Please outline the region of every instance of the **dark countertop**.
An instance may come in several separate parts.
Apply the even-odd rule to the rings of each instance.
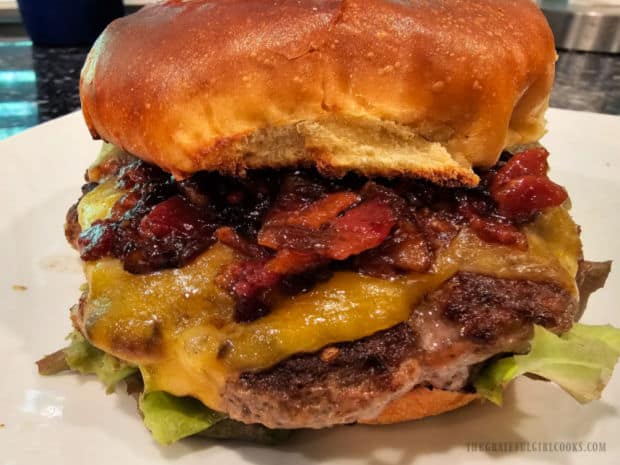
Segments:
[[[0,39],[0,140],[35,125],[66,114],[80,107],[78,88],[79,74],[88,49],[84,48],[51,48],[33,47],[29,39],[22,38],[18,39]]]
[[[87,52],[86,48],[49,48],[35,47],[25,38],[0,38],[0,140],[37,124],[63,115],[79,108],[78,83],[80,69]],[[613,114],[620,114],[620,55],[611,55],[560,51],[557,66],[556,81],[551,101],[553,107]]]

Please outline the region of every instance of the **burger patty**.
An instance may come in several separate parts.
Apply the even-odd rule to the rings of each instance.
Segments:
[[[520,227],[532,221],[543,209],[561,204],[567,197],[565,190],[547,178],[547,152],[541,148],[530,148],[513,155],[506,152],[497,167],[478,173],[482,181],[477,189],[450,188],[410,179],[369,179],[351,174],[341,179],[328,179],[311,170],[272,170],[249,173],[244,179],[203,172],[179,183],[157,167],[126,156],[111,159],[89,171],[83,191],[87,195],[102,184],[112,184],[119,195],[107,217],[81,227],[77,205],[68,212],[66,231],[69,241],[79,249],[82,260],[91,261],[110,256],[120,259],[126,271],[138,274],[184,266],[218,240],[236,250],[246,258],[222,271],[217,281],[236,301],[234,318],[238,322],[252,321],[268,313],[273,300],[279,295],[305,292],[335,271],[348,270],[388,279],[411,272],[429,272],[441,248],[446,248],[461,229],[468,228],[484,241],[524,250],[528,247],[526,238]]]
[[[570,328],[578,307],[576,300],[567,292],[554,284],[520,280],[507,280],[469,273],[458,273],[416,307],[408,321],[360,340],[333,345],[313,354],[298,354],[267,370],[256,373],[247,372],[227,383],[224,394],[226,409],[230,417],[247,423],[260,423],[273,428],[321,428],[336,424],[345,424],[376,417],[388,403],[419,385],[451,390],[468,389],[471,376],[479,363],[497,354],[526,351],[535,323],[561,334]]]
[[[482,363],[497,354],[527,352],[535,323],[557,334],[567,331],[581,315],[591,293],[603,287],[612,263],[580,261],[576,279],[579,286],[579,301],[555,284],[522,280],[508,280],[470,273],[459,273],[427,297],[413,311],[408,321],[360,340],[333,345],[311,354],[297,354],[269,369],[255,373],[247,372],[228,382],[224,394],[228,413],[232,418],[249,423],[261,423],[274,428],[319,428],[374,418],[391,402],[417,386],[423,386],[456,391],[472,389],[470,383]]]

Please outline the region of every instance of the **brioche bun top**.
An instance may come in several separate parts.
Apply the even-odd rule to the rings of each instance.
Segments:
[[[150,5],[109,25],[94,45],[85,64],[80,82],[83,113],[91,133],[182,178],[202,169],[237,174],[251,168],[311,165],[328,174],[339,175],[351,170],[367,175],[422,177],[445,184],[477,185],[478,179],[471,168],[492,166],[506,147],[538,140],[544,132],[544,116],[554,75],[554,39],[544,17],[532,0],[170,0]]]

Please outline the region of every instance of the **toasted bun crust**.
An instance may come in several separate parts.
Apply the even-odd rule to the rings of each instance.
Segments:
[[[423,387],[417,387],[408,393],[392,402],[380,413],[378,417],[368,420],[364,420],[359,423],[368,424],[388,424],[401,422],[418,419],[443,413],[462,407],[479,398],[477,394],[449,391],[438,389],[431,389]]]
[[[539,9],[529,0],[274,0],[170,0],[148,6],[109,25],[89,54],[81,78],[81,103],[91,133],[182,178],[202,169],[240,174],[248,168],[314,165],[327,174],[339,175],[351,169],[367,175],[404,175],[424,177],[437,182],[470,185],[479,182],[471,167],[493,166],[504,147],[537,140],[544,132],[544,113],[553,79],[555,55],[552,33]]]

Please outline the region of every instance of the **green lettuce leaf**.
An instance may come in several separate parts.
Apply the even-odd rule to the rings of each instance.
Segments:
[[[568,339],[581,338],[584,340],[592,339],[600,341],[604,343],[615,351],[620,354],[620,330],[610,325],[601,325],[597,326],[593,325],[575,324],[570,331],[562,336],[563,339]]]
[[[223,414],[210,409],[196,399],[189,397],[177,397],[162,391],[144,392],[139,399],[139,407],[142,413],[146,427],[151,431],[155,439],[162,444],[170,444],[185,437],[197,434],[204,437],[219,439],[237,439],[271,445],[282,442],[292,434],[292,430],[270,429],[258,424],[247,425],[230,419]],[[105,385],[108,392],[112,392],[118,382],[124,379],[137,381],[136,391],[142,391],[143,387],[138,368],[100,350],[88,342],[79,332],[75,331],[66,338],[70,341],[69,346],[44,357],[37,362],[40,375],[51,375],[70,369],[85,374],[95,374]]]
[[[156,391],[143,394],[140,399],[139,406],[144,418],[144,423],[159,443],[164,444],[170,444],[182,438],[199,433],[209,428],[225,418],[225,415],[210,409],[196,399],[189,397],[177,397],[162,391]]]
[[[165,445],[173,443],[183,438],[194,435],[216,439],[233,439],[256,442],[269,445],[277,444],[285,440],[292,434],[294,430],[270,429],[257,423],[248,425],[228,418],[223,414],[210,409],[193,397],[177,397],[162,391],[147,392],[141,396],[139,406],[144,418],[144,423],[158,442]]]
[[[486,366],[478,376],[474,382],[474,386],[478,394],[496,404],[501,406],[503,401],[503,389],[508,382],[519,375],[517,366],[514,357],[506,357],[497,360]]]
[[[105,386],[108,393],[113,392],[117,383],[127,377],[137,372],[137,367],[127,363],[111,355],[104,352],[90,344],[78,331],[75,331],[68,336],[71,344],[63,350],[68,367],[83,374],[94,374],[102,381]]]
[[[539,326],[535,326],[534,337],[531,342],[531,351],[527,354],[501,358],[493,362],[483,369],[474,383],[477,392],[499,406],[502,402],[502,392],[505,385],[518,376],[527,373],[536,375],[556,383],[582,404],[600,398],[602,391],[609,380],[620,355],[620,330],[609,325],[595,326],[575,324],[571,330],[560,337]]]

